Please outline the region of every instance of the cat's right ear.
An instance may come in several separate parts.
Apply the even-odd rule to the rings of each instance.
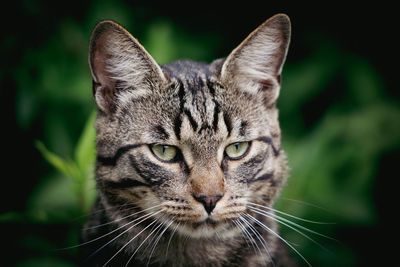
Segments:
[[[91,36],[89,48],[89,63],[93,79],[93,93],[97,104],[100,110],[106,113],[110,114],[114,112],[122,92],[129,91],[136,95],[140,96],[148,94],[154,85],[162,83],[166,80],[160,67],[150,55],[130,33],[118,24],[112,21],[106,20],[97,24]]]
[[[222,65],[221,74],[221,78],[222,82],[246,92],[263,98],[263,102],[268,106],[275,103],[279,94],[282,68],[286,57],[290,39],[290,21],[288,16],[284,14],[277,14],[266,21],[255,30],[237,47],[230,54]]]

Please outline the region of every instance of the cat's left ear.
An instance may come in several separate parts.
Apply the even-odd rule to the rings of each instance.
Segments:
[[[160,67],[151,56],[137,40],[126,30],[118,24],[109,20],[98,23],[93,32],[90,40],[89,53],[89,62],[93,80],[93,93],[99,109],[108,114],[112,114],[119,102],[123,98],[122,95],[128,91],[132,94],[139,96],[145,95],[156,85],[162,84],[166,81],[165,77]]]
[[[279,95],[282,68],[286,57],[290,39],[290,21],[288,16],[284,14],[277,14],[266,21],[255,30],[236,48],[232,52],[226,59],[222,66],[221,73],[221,81],[230,87],[232,86],[251,94],[261,94],[265,103],[267,105],[275,103]]]

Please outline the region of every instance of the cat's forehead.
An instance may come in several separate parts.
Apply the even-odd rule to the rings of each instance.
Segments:
[[[160,67],[166,72],[167,72],[171,79],[176,79],[197,82],[200,78],[204,79],[208,79],[212,74],[210,67],[210,65],[203,63],[186,60],[181,60],[163,65]]]
[[[256,130],[260,127],[264,129],[266,116],[262,111],[264,110],[251,95],[240,94],[233,88],[224,87],[218,80],[218,69],[222,60],[207,64],[184,60],[186,61],[178,61],[161,66],[170,82],[170,86],[156,89],[147,97],[140,97],[135,101],[137,96],[133,94],[127,94],[134,100],[124,101],[125,105],[120,106],[121,110],[118,114],[119,120],[123,123],[119,126],[127,128],[124,132],[134,133],[142,138],[144,143],[159,143],[186,144],[194,151],[206,146],[208,150],[215,150],[230,137],[231,141],[250,140],[257,136]]]
[[[211,81],[215,79],[209,65],[207,64],[184,60],[181,60],[162,66],[163,70],[168,74],[170,80],[174,85],[175,91],[174,95],[178,98],[178,104],[175,108],[177,112],[174,119],[175,133],[180,140],[191,139],[204,142],[204,138],[210,141],[218,136],[218,116],[220,112],[220,105],[216,99],[215,92],[216,91],[215,84]]]

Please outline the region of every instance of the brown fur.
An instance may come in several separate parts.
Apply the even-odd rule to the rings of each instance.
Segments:
[[[111,21],[103,21],[96,26],[91,39],[89,58],[94,84],[93,92],[99,111],[96,123],[98,160],[96,170],[96,177],[99,193],[99,201],[83,232],[84,259],[91,254],[85,266],[128,264],[135,266],[270,266],[292,266],[291,262],[282,243],[277,237],[278,228],[275,221],[256,212],[255,205],[272,206],[288,176],[285,153],[281,150],[278,112],[275,105],[279,94],[281,72],[287,51],[290,37],[290,23],[287,15],[276,15],[262,24],[253,32],[225,59],[217,60],[208,65],[189,61],[179,61],[161,66],[157,64],[135,38],[119,25]],[[163,144],[177,148],[177,155],[173,160],[165,161],[155,156],[150,147],[154,144]],[[229,158],[224,151],[227,146],[237,142],[249,142],[249,147],[243,157],[236,159]]]

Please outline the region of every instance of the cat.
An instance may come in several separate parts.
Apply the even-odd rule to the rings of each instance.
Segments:
[[[82,266],[294,266],[292,259],[279,235],[272,207],[288,175],[287,159],[281,145],[281,135],[276,104],[280,89],[282,69],[289,45],[291,28],[288,16],[277,14],[263,23],[226,57],[208,64],[182,60],[160,66],[133,36],[119,24],[109,20],[98,23],[91,36],[89,51],[89,61],[93,82],[93,94],[98,110],[95,126],[97,134],[96,145],[97,149],[96,180],[99,198],[93,212],[82,232]]]

